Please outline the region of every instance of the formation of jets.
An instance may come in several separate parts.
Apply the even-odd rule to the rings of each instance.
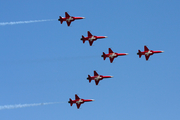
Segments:
[[[84,44],[86,42],[84,41],[89,41],[89,45],[92,46],[93,42],[97,40],[98,39],[107,38],[107,36],[96,36],[91,34],[89,30],[87,33],[88,34],[87,38],[82,35],[81,41],[82,40]],[[113,52],[111,48],[109,48],[109,53],[107,54],[106,55],[103,51],[103,55],[100,56],[103,57],[104,61],[108,56],[110,60],[110,64],[111,63],[115,60],[113,59],[119,56],[124,56],[129,54],[127,53],[117,53]],[[73,100],[70,98],[68,102],[71,106],[75,103],[76,104],[78,109],[80,108],[81,104],[83,104],[85,102],[90,102],[95,100],[91,99],[83,99],[79,98],[77,94],[75,94],[75,100]],[[66,21],[68,26],[70,26],[71,22],[75,20],[82,19],[86,18],[84,17],[77,17],[71,16],[66,12],[65,11],[65,16],[63,19],[60,15],[58,20],[58,22],[59,20],[62,25],[63,21]],[[148,60],[150,56],[154,54],[155,53],[162,53],[165,51],[156,51],[150,50],[146,47],[148,46],[144,46],[144,50],[142,53],[139,49],[137,54],[137,56],[138,54],[140,59],[142,55],[145,55],[146,60]],[[105,78],[111,78],[114,76],[107,76],[99,75],[95,70],[94,72],[94,76],[92,76],[88,75],[87,79],[89,80],[89,84],[92,80],[94,80],[96,85],[98,85],[100,80],[103,80]]]

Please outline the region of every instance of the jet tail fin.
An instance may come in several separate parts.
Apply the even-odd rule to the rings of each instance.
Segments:
[[[59,16],[59,20],[61,23],[62,25],[63,21],[63,20],[61,16]]]
[[[69,100],[70,106],[74,105],[73,104],[71,97]]]
[[[81,41],[82,39],[84,44],[85,43],[85,39],[83,35],[82,34],[82,38]]]
[[[138,54],[140,59],[142,55],[142,54],[140,50],[138,50],[137,56]]]
[[[88,78],[90,84],[91,81],[92,80],[90,75],[89,74],[87,80]]]
[[[103,51],[103,55],[102,56],[104,60],[106,59],[106,55]]]

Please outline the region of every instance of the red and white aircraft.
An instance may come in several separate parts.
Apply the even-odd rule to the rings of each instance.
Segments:
[[[109,54],[105,54],[103,51],[103,56],[102,54],[101,58],[102,56],[105,61],[106,57],[109,57],[111,64],[113,62],[114,58],[118,57],[119,56],[128,55],[128,53],[116,53],[111,50],[111,48],[109,48]]]
[[[84,37],[83,34],[81,39],[83,42],[84,44],[86,40],[88,40],[91,47],[93,43],[93,42],[97,40],[98,39],[107,38],[107,36],[96,36],[92,35],[88,30],[87,35],[88,33],[88,37]]]
[[[62,25],[63,21],[66,21],[68,26],[70,26],[71,22],[78,19],[84,19],[86,17],[76,17],[70,16],[66,11],[65,13],[65,17],[63,19],[60,15],[58,21],[60,21]]]
[[[89,74],[87,80],[88,78],[90,84],[91,80],[95,80],[96,85],[98,85],[99,81],[103,79],[104,78],[112,78],[114,76],[107,76],[99,75],[95,70],[94,72],[94,76],[90,76]]]
[[[79,106],[85,102],[90,102],[95,100],[93,99],[83,99],[79,98],[77,94],[75,94],[75,100],[73,100],[70,98],[68,102],[68,104],[69,102],[72,107],[73,103],[75,103],[76,104],[78,109],[81,107]]]
[[[146,60],[148,60],[151,54],[152,55],[155,53],[163,53],[165,51],[156,51],[150,50],[146,47],[148,46],[144,46],[144,51],[142,53],[139,49],[137,54],[137,56],[138,54],[140,59],[142,55],[145,55]]]

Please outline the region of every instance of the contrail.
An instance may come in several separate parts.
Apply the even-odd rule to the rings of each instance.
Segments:
[[[11,25],[19,24],[23,24],[32,23],[39,22],[52,21],[56,19],[47,19],[45,20],[34,20],[24,21],[10,22],[4,22],[0,23],[0,26]]]
[[[56,104],[61,103],[59,102],[49,102],[47,103],[41,103],[27,104],[20,104],[12,105],[8,105],[0,106],[0,110],[7,109],[12,109],[19,108],[28,107],[39,106],[43,105]]]

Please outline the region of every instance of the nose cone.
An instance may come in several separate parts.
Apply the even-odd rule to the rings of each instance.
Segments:
[[[113,76],[110,77],[113,78]]]
[[[161,51],[162,54],[164,51]]]
[[[109,36],[104,36],[106,38]]]
[[[85,17],[82,17],[82,19],[85,19]]]
[[[127,55],[128,55],[128,53],[124,53]]]
[[[92,99],[90,100],[94,101],[96,100]]]

